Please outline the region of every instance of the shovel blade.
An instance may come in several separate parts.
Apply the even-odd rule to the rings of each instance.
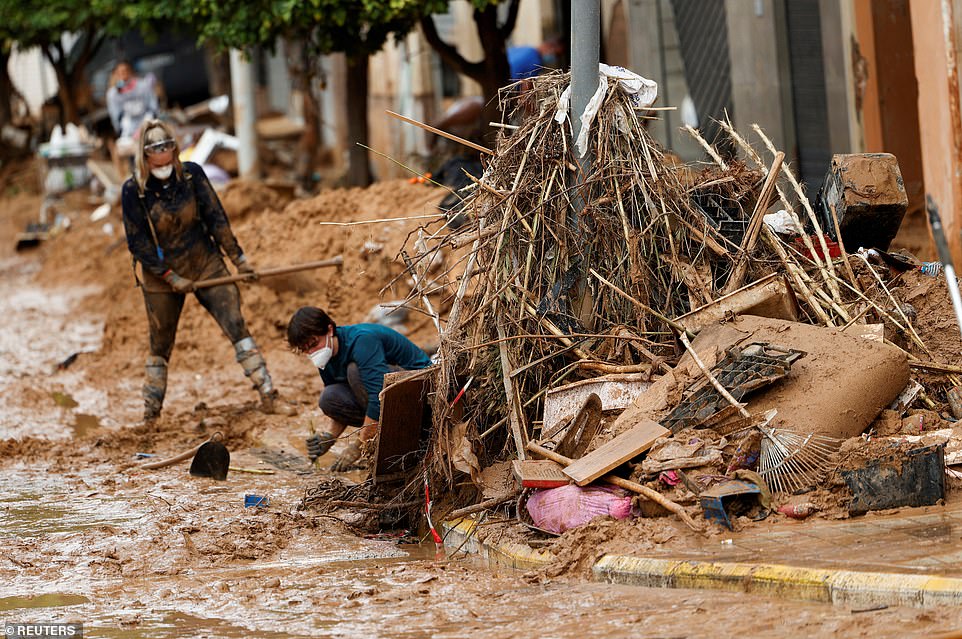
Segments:
[[[220,442],[209,441],[201,445],[193,459],[189,471],[190,475],[198,477],[207,477],[221,481],[226,480],[230,463],[230,455],[228,449]]]

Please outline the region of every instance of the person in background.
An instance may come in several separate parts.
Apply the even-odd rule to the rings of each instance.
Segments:
[[[377,435],[380,416],[380,393],[383,388],[385,374],[394,370],[416,370],[431,366],[431,359],[419,347],[395,330],[379,324],[362,324],[338,326],[324,310],[316,307],[302,307],[293,314],[287,328],[287,342],[296,351],[305,355],[318,370],[325,387],[318,401],[320,409],[331,421],[331,429],[307,439],[308,453],[312,461],[328,451],[347,426],[360,426],[359,443],[353,441],[333,464],[333,470],[342,471],[353,467],[361,456],[361,444],[370,441]]]
[[[126,60],[121,60],[114,67],[106,97],[108,113],[114,130],[118,136],[112,150],[115,164],[121,176],[128,174],[124,167],[125,161],[133,157],[136,151],[136,139],[138,130],[145,120],[158,116],[159,108],[153,77],[140,78],[135,75],[132,64]]]
[[[178,157],[179,146],[171,128],[160,120],[148,120],[143,125],[137,153],[135,174],[124,183],[122,190],[122,210],[128,248],[136,264],[141,265],[142,279],[137,280],[142,289],[148,321],[150,354],[146,363],[146,379],[143,389],[145,423],[160,416],[167,388],[168,364],[174,345],[179,318],[188,293],[193,293],[202,306],[212,315],[234,346],[236,358],[260,395],[262,410],[291,415],[294,407],[280,402],[265,361],[251,336],[241,312],[239,291],[234,283],[194,289],[196,281],[229,275],[221,252],[231,259],[239,273],[257,276],[231,230],[226,213],[200,165],[190,162],[181,163]]]

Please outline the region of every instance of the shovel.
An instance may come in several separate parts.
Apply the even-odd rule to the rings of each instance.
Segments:
[[[227,478],[230,462],[230,455],[228,449],[220,442],[212,439],[199,446],[189,469],[189,475],[197,477],[209,477],[222,482]]]
[[[960,331],[962,331],[962,299],[951,255],[939,214],[938,208],[931,195],[927,195],[926,200],[928,215],[932,233],[940,259],[943,265],[943,270],[953,308]]]
[[[209,477],[219,480],[225,480],[228,472],[230,458],[229,451],[221,442],[222,434],[218,432],[212,435],[210,439],[196,447],[170,458],[141,465],[143,469],[151,470],[163,468],[170,466],[193,457],[189,472],[192,476]]]

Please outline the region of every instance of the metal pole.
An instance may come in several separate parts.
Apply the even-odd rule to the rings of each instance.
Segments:
[[[230,66],[235,133],[239,143],[238,156],[238,171],[241,176],[249,176],[253,171],[257,162],[253,68],[249,61],[244,56],[243,52],[237,49],[230,49]]]
[[[579,218],[585,207],[583,189],[587,172],[592,163],[592,154],[589,148],[583,157],[579,157],[575,144],[582,128],[581,117],[588,103],[599,87],[600,29],[600,0],[571,0],[571,98],[569,115],[572,127],[572,144],[577,171],[574,177],[575,187],[571,198],[572,208],[567,222],[572,229],[579,229]],[[591,325],[593,316],[585,311],[591,307],[585,274],[583,273],[570,292],[573,313],[587,326]]]
[[[577,138],[581,129],[581,117],[589,100],[597,90],[599,82],[600,18],[600,0],[571,0],[571,100],[572,144]],[[581,161],[586,167],[588,162]]]

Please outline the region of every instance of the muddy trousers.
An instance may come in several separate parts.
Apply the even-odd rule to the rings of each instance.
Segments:
[[[186,298],[185,294],[170,292],[149,292],[143,291],[149,327],[150,354],[146,363],[146,379],[143,389],[145,404],[145,419],[153,419],[159,415],[165,397],[167,384],[167,366],[174,346],[179,319]],[[248,330],[240,309],[240,297],[236,285],[228,284],[197,290],[194,294],[203,307],[211,314],[235,348],[236,358],[263,398],[270,398],[273,394],[273,385],[265,362]]]

